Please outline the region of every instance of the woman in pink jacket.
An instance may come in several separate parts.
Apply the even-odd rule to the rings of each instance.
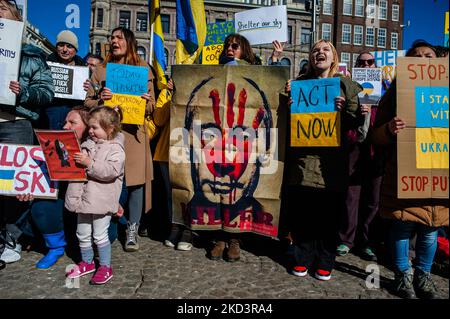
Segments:
[[[82,261],[74,268],[67,273],[68,278],[77,278],[95,272],[94,253],[92,246],[92,238],[97,247],[100,260],[100,266],[90,281],[91,284],[104,284],[112,278],[111,255],[111,246],[108,236],[108,229],[112,214],[118,210],[118,202],[122,188],[125,161],[124,136],[120,133],[121,125],[121,117],[118,110],[107,107],[96,107],[89,112],[89,138],[81,146],[82,152],[74,154],[75,163],[86,167],[88,181],[83,183],[70,183],[67,190],[65,201],[65,207],[70,211],[78,213],[77,235],[81,251]]]

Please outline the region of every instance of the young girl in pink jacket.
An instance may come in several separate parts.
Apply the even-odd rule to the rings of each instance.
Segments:
[[[88,181],[83,183],[75,182],[69,183],[65,200],[65,208],[78,214],[77,235],[81,251],[82,261],[65,275],[69,278],[76,278],[95,272],[94,253],[92,246],[92,238],[97,247],[100,260],[100,266],[89,283],[99,285],[107,282],[113,277],[111,263],[111,246],[108,236],[108,230],[112,214],[118,211],[118,202],[122,187],[124,172],[125,157],[124,146],[124,137],[121,131],[121,118],[119,108],[114,109],[107,107],[96,107],[89,112],[89,138],[81,146],[82,152],[74,154],[75,163],[86,167]]]

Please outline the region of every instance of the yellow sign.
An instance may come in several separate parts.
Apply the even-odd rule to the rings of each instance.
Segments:
[[[420,169],[440,169],[449,168],[449,128],[416,128],[416,167]]]
[[[325,112],[323,113],[307,113],[291,114],[291,146],[321,147],[338,146],[340,145],[340,116],[339,112]]]
[[[146,100],[139,96],[123,94],[113,94],[112,99],[106,100],[104,105],[111,107],[120,106],[123,114],[122,124],[133,124],[142,125],[144,122],[145,113],[146,105]]]
[[[445,15],[445,19],[444,34],[449,34],[449,12],[446,12]]]
[[[205,46],[203,47],[202,56],[202,64],[208,64],[210,65],[215,64],[219,64],[219,57],[221,53],[223,50],[223,44],[215,44],[213,45]]]

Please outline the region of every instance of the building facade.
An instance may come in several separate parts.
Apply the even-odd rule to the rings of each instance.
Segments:
[[[288,33],[289,41],[286,45],[282,63],[291,66],[291,76],[297,75],[301,67],[307,60],[311,41],[312,19],[311,12],[305,11],[305,0],[204,0],[207,23],[220,22],[234,19],[234,13],[263,6],[278,5],[284,4],[288,6]],[[150,58],[150,29],[148,9],[148,0],[92,0],[90,39],[91,51],[104,55],[108,48],[107,43],[112,29],[119,26],[127,27],[135,33],[138,44],[138,54],[148,62]],[[161,0],[161,16],[165,42],[165,49],[167,65],[175,64],[176,22],[176,0]],[[254,50],[262,59],[266,64],[272,51],[272,45],[254,46]]]
[[[329,40],[333,43],[339,54],[339,58],[341,62],[345,62],[350,67],[354,66],[357,56],[362,51],[402,50],[402,28],[404,0],[320,0],[320,4],[317,9],[319,15],[318,22],[318,38]]]

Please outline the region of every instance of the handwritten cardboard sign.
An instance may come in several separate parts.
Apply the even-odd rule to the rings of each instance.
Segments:
[[[84,100],[86,95],[83,86],[84,81],[89,78],[89,71],[88,67],[77,66],[73,66],[50,62],[47,62],[51,70],[55,92],[55,97],[68,99],[79,100]]]
[[[235,28],[236,32],[246,37],[252,45],[271,43],[275,40],[282,42],[288,42],[287,13],[287,9],[285,5],[281,6],[276,6],[266,7],[239,12],[235,14]]]
[[[233,21],[223,21],[225,22],[221,22],[211,23],[207,24],[207,33],[205,41],[205,46],[208,46],[214,44],[223,44],[225,40],[226,37],[230,34],[235,33],[235,22]]]
[[[127,124],[132,124],[143,125],[144,121],[146,106],[146,100],[140,97],[140,96],[124,94],[113,94],[112,99],[105,101],[104,105],[111,107],[120,106],[123,116],[122,123]]]
[[[382,89],[382,80],[381,76],[382,71],[381,68],[352,68],[352,80],[358,82],[363,87],[363,91],[358,94],[361,103],[366,104],[376,104],[381,97]]]
[[[16,96],[9,88],[10,81],[18,81],[18,76],[20,61],[21,49],[21,45],[24,23],[12,20],[0,18],[0,104],[11,105],[15,105],[16,100]]]
[[[293,102],[291,106],[291,146],[305,147],[320,146],[340,146],[340,115],[335,108],[334,98],[340,95],[340,81],[337,77],[328,79],[296,81],[291,81],[291,96]]]
[[[204,46],[202,50],[202,64],[219,64],[219,57],[223,50],[223,44],[216,44],[212,45]]]
[[[82,181],[86,180],[85,167],[79,166],[76,164],[73,158],[73,154],[81,151],[75,132],[71,130],[35,130],[35,133],[40,144],[48,167],[50,179],[58,181]]]
[[[449,198],[449,183],[448,179],[449,171],[449,92],[448,82],[449,66],[448,59],[398,58],[397,116],[403,119],[408,126],[397,135],[398,183],[398,198]]]
[[[42,150],[39,146],[6,144],[0,143],[0,195],[13,196],[23,194],[31,194],[37,198],[49,198],[56,199],[58,191],[56,182],[52,182],[48,175],[47,169]]]

